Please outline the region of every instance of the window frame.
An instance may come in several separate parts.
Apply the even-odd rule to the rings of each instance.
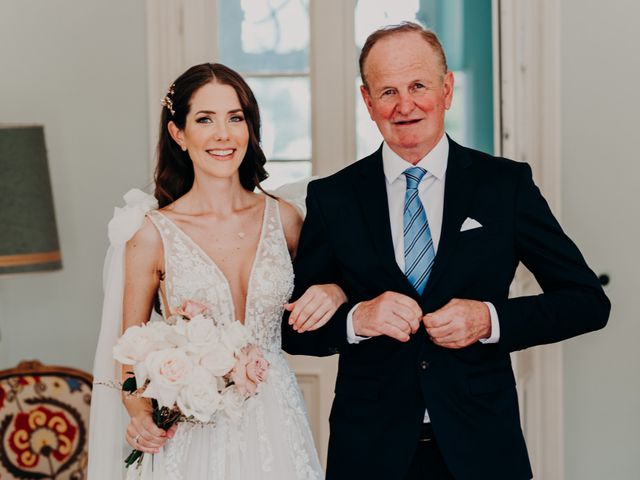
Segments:
[[[311,88],[311,159],[313,175],[325,176],[340,169],[356,160],[355,137],[355,92],[350,87],[357,73],[357,60],[354,49],[343,48],[354,38],[354,14],[355,0],[309,0],[310,33],[309,72]],[[154,164],[157,133],[155,126],[159,123],[160,114],[159,101],[164,95],[171,81],[192,64],[216,61],[218,48],[216,39],[217,11],[217,0],[146,0],[149,102],[149,153],[150,165]]]

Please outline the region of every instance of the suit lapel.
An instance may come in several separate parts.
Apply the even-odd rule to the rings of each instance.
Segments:
[[[446,271],[446,267],[455,249],[459,234],[459,230],[468,211],[468,205],[473,193],[474,185],[471,166],[471,158],[468,152],[449,138],[450,147],[446,174],[443,219],[437,254],[434,261],[434,265],[427,284],[423,293],[423,297],[428,296],[436,286],[442,274]]]
[[[359,175],[354,182],[354,189],[361,207],[365,223],[369,229],[370,238],[384,267],[394,280],[398,289],[407,294],[411,294],[413,288],[404,274],[399,268],[396,262],[394,248],[391,233],[388,200],[382,160],[382,147],[364,161]]]

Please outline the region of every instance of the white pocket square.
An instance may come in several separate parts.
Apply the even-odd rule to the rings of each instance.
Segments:
[[[468,217],[467,217],[461,226],[460,231],[461,232],[474,229],[480,228],[483,226],[478,221],[472,218]]]

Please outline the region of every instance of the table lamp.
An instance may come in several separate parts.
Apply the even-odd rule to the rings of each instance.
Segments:
[[[35,125],[8,125],[0,124],[0,275],[17,273],[58,270],[62,268],[61,256],[58,239],[43,127]]]

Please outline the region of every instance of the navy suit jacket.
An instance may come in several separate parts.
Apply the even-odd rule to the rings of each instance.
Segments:
[[[533,181],[529,165],[491,156],[450,142],[441,237],[433,269],[423,295],[417,293],[396,264],[391,234],[381,149],[332,176],[309,183],[305,219],[294,264],[296,298],[313,284],[338,283],[350,298],[322,329],[298,335],[283,318],[283,349],[290,353],[322,356],[340,353],[334,400],[330,418],[331,431],[327,470],[327,479],[403,479],[415,452],[424,412],[427,407],[440,449],[455,479],[527,480],[533,477],[520,424],[516,389],[509,353],[528,347],[555,342],[604,327],[611,307],[594,273],[589,269],[576,245],[565,235]],[[353,345],[346,341],[346,316],[355,303],[376,297],[389,290],[415,298],[425,313],[435,311],[454,298],[491,301],[497,309],[500,325],[500,343],[489,345],[477,343],[459,350],[439,347],[430,341],[423,326],[406,344],[382,335]],[[508,299],[509,286],[520,261],[533,273],[544,292],[539,295]],[[478,221],[483,227],[460,232],[461,225],[468,216]]]

